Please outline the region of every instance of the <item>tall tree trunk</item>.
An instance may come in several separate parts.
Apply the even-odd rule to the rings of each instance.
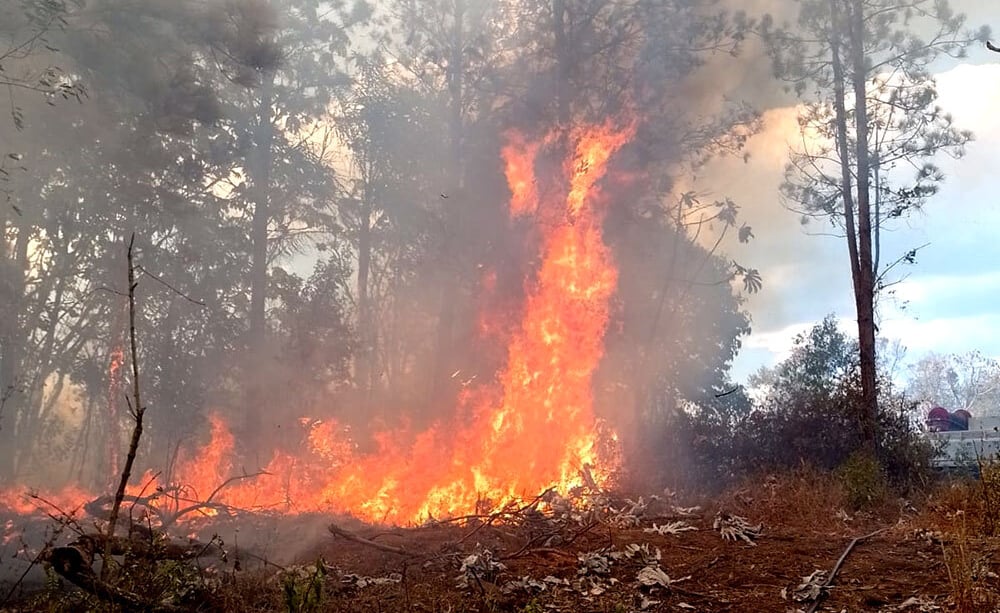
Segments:
[[[462,271],[458,244],[455,237],[460,235],[462,224],[462,205],[464,181],[463,147],[464,135],[464,120],[465,20],[466,0],[455,0],[450,60],[448,67],[447,80],[449,103],[450,184],[452,197],[446,200],[443,209],[445,233],[443,250],[441,300],[437,330],[436,349],[434,359],[435,365],[431,379],[430,401],[433,405],[439,401],[449,374],[451,358],[454,354],[453,347],[454,329]]]
[[[857,72],[857,54],[860,50],[863,67],[863,47],[858,47],[853,16],[848,24],[842,12],[842,0],[830,0],[831,16],[831,55],[834,78],[834,104],[836,127],[836,142],[841,169],[841,191],[844,207],[844,223],[850,261],[859,335],[860,363],[862,370],[862,403],[858,410],[858,418],[863,438],[862,445],[869,450],[874,449],[876,407],[871,398],[878,398],[875,390],[873,302],[870,298],[872,290],[870,277],[866,284],[865,270],[871,271],[871,224],[862,222],[870,217],[860,211],[868,209],[868,180],[861,186],[861,177],[867,177],[867,172],[861,172],[860,155],[857,175],[859,179],[857,206],[855,200],[853,180],[855,169],[852,165],[849,146],[850,129],[846,107],[846,85],[847,77],[842,53],[846,49],[840,34],[850,28],[848,54]],[[867,232],[868,264],[863,266],[862,245]],[[866,107],[863,103],[859,109],[865,116],[865,129],[867,125]],[[867,153],[867,129],[862,131],[856,123],[855,129],[864,133]],[[857,79],[852,78],[852,85],[857,86]],[[864,88],[864,71],[860,79]]]
[[[268,239],[268,230],[271,213],[269,205],[273,151],[274,128],[272,121],[273,88],[276,74],[272,71],[261,71],[262,80],[259,92],[260,97],[254,133],[254,149],[250,167],[254,206],[254,212],[252,220],[251,285],[249,340],[250,349],[247,367],[247,396],[245,412],[245,441],[250,450],[259,451],[263,407],[266,390],[261,386],[259,373],[264,364],[266,341],[266,318],[265,303],[267,291]]]
[[[28,223],[22,220],[17,223],[17,231],[12,256],[7,261],[3,290],[8,296],[5,307],[9,308],[0,319],[0,400],[3,404],[0,425],[0,478],[16,478],[18,468],[17,460],[20,447],[31,443],[20,436],[29,406],[30,391],[27,387],[27,376],[23,371],[28,339],[23,309],[26,289],[26,275],[28,268],[28,244],[30,240]]]
[[[864,0],[853,0],[852,5],[850,30],[851,34],[851,52],[853,68],[852,82],[854,91],[855,113],[858,238],[858,261],[855,288],[858,319],[862,392],[862,404],[860,417],[864,445],[873,452],[876,444],[876,425],[878,406],[874,309],[874,283],[870,194],[870,164],[867,101],[867,64],[864,49],[865,39]]]
[[[263,80],[259,91],[260,97],[254,134],[254,146],[252,163],[250,164],[254,211],[252,222],[250,333],[253,350],[258,351],[264,343],[266,326],[265,303],[267,288],[268,231],[270,218],[269,197],[273,156],[272,146],[274,135],[274,128],[271,120],[273,89],[275,72],[262,72]]]
[[[373,390],[374,352],[375,336],[369,285],[372,251],[372,234],[371,219],[373,207],[373,197],[374,165],[369,154],[365,166],[364,186],[358,224],[358,271],[357,284],[358,306],[358,338],[361,344],[358,362],[357,381],[362,386],[364,409],[369,410]]]
[[[22,381],[26,402],[22,409],[21,419],[18,428],[18,439],[29,444],[20,446],[15,457],[16,468],[33,461],[33,454],[36,449],[35,443],[48,439],[45,432],[52,409],[58,400],[66,373],[60,373],[57,384],[46,399],[46,388],[50,375],[56,372],[55,356],[61,352],[54,349],[57,332],[57,326],[61,318],[64,294],[68,276],[55,269],[48,276],[56,278],[52,302],[44,309],[47,314],[42,318],[40,314],[29,319],[40,322],[37,328],[42,330],[42,344],[31,361],[33,374],[30,380]],[[53,259],[65,256],[65,252],[53,255]],[[44,290],[38,296],[46,296],[50,293]],[[29,325],[29,330],[37,327]]]

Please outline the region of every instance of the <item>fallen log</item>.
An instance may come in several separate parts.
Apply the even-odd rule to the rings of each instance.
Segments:
[[[85,535],[68,545],[53,548],[48,552],[47,561],[58,574],[80,588],[103,601],[122,607],[125,611],[148,611],[156,613],[182,613],[188,609],[168,604],[150,602],[136,594],[126,591],[100,579],[93,569],[94,556],[99,543],[89,536]]]

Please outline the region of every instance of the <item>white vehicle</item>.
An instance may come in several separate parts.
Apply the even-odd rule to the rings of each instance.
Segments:
[[[940,447],[939,453],[932,461],[933,467],[945,470],[970,470],[977,473],[980,460],[992,460],[1000,457],[1000,416],[976,417],[962,410],[951,413],[939,406],[929,411],[926,423],[928,430],[927,436]]]

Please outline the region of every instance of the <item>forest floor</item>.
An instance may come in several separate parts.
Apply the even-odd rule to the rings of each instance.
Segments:
[[[811,587],[822,584],[853,539],[861,537],[846,557],[815,611],[993,611],[1000,593],[1000,539],[979,536],[978,520],[964,510],[976,493],[967,486],[941,489],[915,506],[904,500],[888,501],[877,510],[848,514],[825,484],[803,478],[782,480],[732,492],[714,500],[695,501],[700,508],[681,520],[667,508],[651,505],[636,527],[595,527],[570,544],[524,549],[525,539],[499,525],[481,529],[472,539],[466,537],[473,528],[428,528],[383,532],[367,530],[359,534],[408,551],[433,552],[465,538],[462,554],[489,549],[506,567],[491,581],[474,582],[467,588],[456,585],[463,576],[455,562],[442,565],[443,556],[432,556],[429,562],[405,568],[400,556],[341,539],[321,545],[314,551],[339,571],[374,577],[406,576],[403,581],[350,589],[332,597],[329,611],[507,611],[616,612],[637,611],[768,612],[809,611]],[[760,526],[760,534],[749,541],[723,539],[714,524],[718,513],[734,514]],[[652,560],[627,555],[631,546],[646,546],[668,579],[667,584],[642,585],[637,576]],[[693,529],[662,535],[648,529],[678,521]],[[587,556],[613,557],[613,551],[625,554],[610,562],[606,573]]]
[[[1000,513],[983,502],[978,483],[941,484],[917,500],[889,499],[866,511],[850,512],[838,484],[830,477],[802,474],[761,480],[712,498],[660,497],[654,500],[622,497],[602,501],[602,512],[539,513],[532,505],[510,510],[510,514],[413,528],[380,528],[326,518],[284,518],[268,529],[272,552],[285,543],[296,543],[296,566],[256,565],[247,556],[242,570],[234,570],[232,542],[229,561],[217,570],[215,597],[190,604],[192,610],[396,612],[566,612],[623,613],[637,611],[719,612],[870,611],[995,611],[1000,601],[1000,539],[984,536]],[[81,610],[71,606],[54,606],[50,591],[0,606],[0,610]],[[859,537],[826,587],[831,571],[854,540]],[[719,531],[724,525],[735,526],[729,541]],[[71,605],[70,590],[63,592],[62,605]],[[241,527],[244,540],[253,529]],[[334,533],[325,529],[333,521]]]

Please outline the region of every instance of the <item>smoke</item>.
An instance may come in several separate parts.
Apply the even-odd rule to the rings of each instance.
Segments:
[[[495,384],[526,299],[538,280],[540,229],[526,220],[510,220],[500,152],[514,129],[533,138],[556,133],[532,169],[545,178],[560,176],[567,130],[575,123],[638,122],[639,132],[611,163],[608,178],[596,187],[608,211],[602,231],[620,273],[596,387],[598,409],[633,445],[650,415],[711,397],[728,387],[730,366],[751,325],[765,331],[850,303],[840,244],[808,235],[776,197],[789,146],[798,136],[796,101],[772,78],[772,63],[748,28],[765,11],[779,22],[794,19],[797,5],[781,1],[645,4],[623,15],[616,3],[582,0],[558,17],[554,3],[520,3],[501,12],[487,1],[473,3],[459,25],[449,6],[407,2],[369,14],[361,4],[328,22],[298,6],[279,2],[129,2],[98,0],[73,9],[51,35],[52,45],[18,62],[28,75],[57,62],[89,91],[83,104],[55,100],[56,106],[23,103],[25,130],[0,121],[3,148],[22,155],[25,170],[5,184],[18,212],[0,211],[7,242],[0,264],[16,269],[14,246],[31,244],[40,289],[14,283],[2,304],[16,304],[35,337],[0,341],[3,350],[23,341],[35,381],[63,371],[85,417],[60,423],[96,449],[102,433],[108,343],[121,335],[114,299],[121,286],[120,240],[137,228],[145,267],[141,339],[151,407],[149,464],[168,468],[207,441],[206,413],[218,410],[231,422],[247,470],[266,464],[275,450],[300,450],[312,419],[335,419],[350,427],[362,451],[378,448],[371,435],[398,425],[414,433],[438,423],[470,419],[454,409]],[[247,339],[255,223],[259,183],[268,185],[266,320],[265,349],[253,352]],[[705,203],[733,198],[739,210],[700,225],[677,201],[689,191]],[[751,297],[734,281],[732,261],[761,269],[765,289]],[[71,456],[99,476],[103,466],[92,450]],[[384,30],[382,39],[358,40],[399,15],[409,19]],[[13,19],[5,40],[12,44],[29,28]],[[984,13],[986,3],[965,1],[955,6]],[[744,223],[755,237],[747,245],[739,240]],[[67,360],[38,359],[47,348]],[[328,156],[302,143],[325,143]],[[846,291],[831,297],[829,286],[842,285]]]

